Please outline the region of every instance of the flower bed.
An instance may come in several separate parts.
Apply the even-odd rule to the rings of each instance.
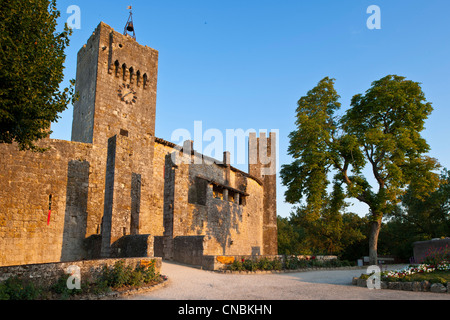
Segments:
[[[409,281],[415,278],[419,279],[428,278],[431,280],[436,280],[434,276],[431,275],[427,277],[417,277],[412,275],[426,274],[430,274],[439,271],[440,276],[442,274],[445,282],[450,282],[450,262],[444,261],[437,265],[422,264],[420,265],[411,265],[401,270],[387,271],[381,273],[381,280],[389,282],[402,281]]]
[[[388,289],[410,291],[419,291],[439,293],[450,293],[450,263],[443,261],[437,265],[422,264],[420,265],[411,265],[400,270],[388,271],[382,272],[379,276],[381,289]],[[362,274],[361,277],[353,279],[353,284],[362,287],[368,287],[368,280],[371,274]]]

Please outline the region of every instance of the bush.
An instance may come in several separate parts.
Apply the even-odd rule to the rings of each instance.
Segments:
[[[125,266],[125,262],[123,260],[119,260],[112,268],[108,268],[106,265],[103,269],[103,273],[100,282],[104,283],[107,286],[113,288],[118,288],[126,286],[137,286],[149,283],[157,279],[159,275],[155,272],[155,268],[154,263],[147,267],[142,265],[138,266],[134,269],[130,266]]]
[[[284,263],[279,259],[271,260],[267,258],[263,258],[258,261],[247,259],[243,259],[240,261],[235,261],[230,265],[228,266],[228,270],[235,271],[279,270],[294,270],[313,267],[334,267],[351,266],[351,263],[348,261],[332,260],[325,260],[327,261],[312,259],[309,260],[305,259],[300,259],[296,256],[285,256]]]
[[[286,256],[285,261],[285,269],[290,270],[294,270],[308,267],[308,265],[307,260],[303,259],[300,259],[296,256]]]
[[[69,289],[67,286],[67,281],[71,275],[67,274],[62,274],[55,284],[53,284],[50,288],[50,292],[51,292],[60,296],[60,298],[64,300],[68,299],[72,296],[74,296],[78,294],[80,294],[84,291],[81,289]]]
[[[0,284],[0,300],[34,300],[38,298],[41,294],[42,290],[36,287],[36,285],[29,281],[26,281],[17,277],[13,277]]]
[[[243,263],[241,261],[235,260],[232,264],[228,266],[228,270],[235,271],[244,271],[245,269]]]
[[[258,263],[252,260],[247,259],[243,261],[243,265],[245,270],[252,271],[256,271],[258,268]]]

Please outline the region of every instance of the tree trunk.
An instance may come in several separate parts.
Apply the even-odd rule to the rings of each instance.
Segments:
[[[370,265],[377,265],[377,249],[379,233],[381,228],[381,223],[382,219],[380,218],[379,220],[370,222],[370,226],[369,245],[369,261]]]

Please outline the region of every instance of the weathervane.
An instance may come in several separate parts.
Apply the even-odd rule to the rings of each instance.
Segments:
[[[124,29],[124,35],[128,35],[132,37],[135,41],[136,40],[136,36],[133,21],[132,10],[132,6],[128,6],[129,11],[130,9],[130,14],[127,22]]]

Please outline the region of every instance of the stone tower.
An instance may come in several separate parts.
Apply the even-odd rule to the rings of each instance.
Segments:
[[[78,53],[76,90],[79,94],[79,101],[74,104],[74,110],[72,132],[72,141],[90,143],[101,146],[106,145],[109,138],[115,135],[119,135],[148,140],[154,140],[158,61],[158,52],[151,48],[139,44],[133,38],[121,34],[102,22],[97,28],[86,44]]]
[[[105,157],[99,159],[100,166],[92,171],[89,179],[98,181],[98,185],[105,186],[104,198],[89,201],[100,204],[96,211],[104,210],[101,224],[102,246],[102,256],[106,257],[119,254],[114,249],[114,243],[123,236],[155,233],[151,223],[150,205],[152,192],[153,167],[158,60],[158,51],[138,43],[131,37],[115,31],[109,26],[102,22],[98,26],[86,45],[78,52],[76,91],[79,95],[79,99],[74,105],[72,132],[72,141],[90,143]],[[91,197],[99,197],[97,193]]]
[[[249,138],[249,174],[259,179],[263,182],[264,193],[263,208],[263,242],[264,246],[262,255],[278,255],[277,228],[277,217],[276,194],[276,172],[277,160],[276,153],[277,147],[276,143],[277,139],[275,132],[271,132],[268,139],[265,133],[261,133],[258,139],[255,133],[250,133]]]

